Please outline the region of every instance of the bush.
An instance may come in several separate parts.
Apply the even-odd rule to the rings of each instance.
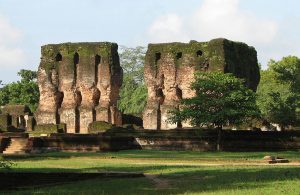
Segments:
[[[110,129],[112,129],[113,125],[107,122],[103,121],[95,121],[91,123],[90,123],[88,127],[88,132],[91,133],[100,133],[105,132]]]
[[[14,165],[14,163],[10,161],[6,160],[1,157],[0,158],[0,168],[9,169]]]
[[[35,136],[40,136],[41,134],[45,134],[49,135],[53,133],[64,133],[66,128],[66,125],[62,123],[63,124],[47,124],[37,125],[34,127],[34,131],[30,132],[30,135]]]

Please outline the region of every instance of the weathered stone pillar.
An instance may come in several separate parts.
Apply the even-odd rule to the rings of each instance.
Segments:
[[[95,105],[95,102],[94,97],[97,92],[99,97],[99,91],[96,87],[96,76],[95,67],[99,65],[95,63],[95,54],[93,53],[82,53],[84,52],[80,53],[80,64],[78,67],[77,72],[77,88],[81,95],[81,101],[79,106],[80,120],[80,133],[88,133],[88,125],[94,121],[93,118],[94,109]]]
[[[37,81],[39,88],[40,94],[39,105],[35,115],[37,122],[37,124],[56,124],[57,106],[57,97],[58,93],[57,88],[58,86],[53,83],[52,76],[53,75],[58,71],[54,70],[50,70],[42,67],[45,66],[49,63],[53,63],[55,62],[50,62],[42,56],[40,65],[38,71],[38,81]]]
[[[16,115],[12,115],[11,118],[11,125],[16,128],[20,127],[19,126],[19,117]]]
[[[98,78],[97,87],[100,91],[100,98],[98,106],[96,108],[96,121],[103,121],[108,122],[114,124],[121,125],[121,115],[116,108],[119,95],[119,90],[122,84],[122,80],[123,74],[122,70],[119,67],[119,58],[117,52],[113,46],[111,52],[112,50],[111,56],[101,56],[101,62],[98,67]],[[115,63],[110,63],[112,59]]]
[[[77,106],[80,101],[80,93],[76,90],[77,68],[79,65],[79,57],[78,53],[74,52],[69,52],[66,47],[65,50],[61,51],[62,59],[59,64],[58,69],[59,79],[59,83],[58,90],[63,93],[63,100],[61,106],[59,110],[60,122],[67,124],[67,133],[75,133],[79,131],[78,123],[76,125],[76,117],[80,117],[77,110]]]
[[[26,130],[29,131],[33,131],[34,130],[35,122],[35,118],[32,116],[28,116]]]

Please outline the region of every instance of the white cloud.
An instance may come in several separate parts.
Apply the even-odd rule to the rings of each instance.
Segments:
[[[0,67],[8,69],[13,68],[17,66],[21,66],[25,59],[25,54],[24,52],[18,45],[21,40],[22,36],[22,33],[18,29],[13,27],[9,21],[4,17],[0,15]]]
[[[277,33],[277,23],[273,21],[257,17],[252,13],[240,9],[239,4],[239,0],[204,0],[198,9],[193,13],[182,16],[175,14],[168,14],[160,17],[155,20],[147,31],[147,34],[151,42],[187,41],[191,39],[200,40],[202,41],[220,37],[228,38],[233,40],[245,42],[252,45],[263,44],[267,44],[274,40]]]
[[[183,26],[184,19],[175,14],[168,14],[157,18],[157,19],[151,26],[148,31],[148,34],[154,38],[156,39],[154,40],[160,42],[179,41],[185,41],[189,39],[185,35],[185,33],[183,33],[184,29],[184,24]]]

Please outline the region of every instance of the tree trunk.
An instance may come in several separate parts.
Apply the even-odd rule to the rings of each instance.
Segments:
[[[222,151],[222,142],[221,144],[222,140],[222,127],[218,127],[217,130],[218,130],[217,145],[217,151]]]

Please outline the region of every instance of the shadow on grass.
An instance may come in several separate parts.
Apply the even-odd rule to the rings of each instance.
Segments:
[[[0,178],[3,178],[0,183],[0,190],[4,190],[4,191],[8,190],[21,189],[36,186],[55,185],[64,183],[68,183],[76,181],[82,181],[90,179],[97,179],[126,178],[131,178],[144,177],[143,173],[125,173],[101,172],[99,173],[95,172],[91,173],[87,172],[82,173],[78,172],[73,172],[70,170],[66,171],[58,172],[57,171],[47,172],[31,172],[27,171],[21,172],[0,172]]]
[[[266,187],[264,186],[277,187],[272,185],[272,182],[283,182],[300,181],[300,167],[247,167],[241,168],[219,167],[180,166],[164,166],[160,165],[144,166],[132,167],[128,166],[110,167],[99,167],[84,169],[81,171],[86,172],[98,172],[109,171],[148,172],[163,173],[157,178],[168,180],[170,184],[169,187],[162,189],[156,189],[152,181],[145,178],[123,179],[92,179],[87,182],[81,181],[75,182],[71,184],[63,184],[49,188],[50,187],[35,189],[31,189],[34,191],[38,190],[38,192],[45,193],[51,193],[51,190],[56,193],[83,193],[90,194],[96,192],[102,192],[105,194],[124,194],[128,193],[145,194],[153,193],[164,194],[187,193],[211,192],[213,193],[221,190],[252,189]],[[74,172],[74,169],[46,169],[50,172]],[[26,172],[39,172],[43,170],[27,169],[18,169],[19,171]],[[18,179],[21,180],[23,179],[16,177],[14,182],[18,184]],[[121,188],[118,186],[126,186],[125,188]],[[55,181],[55,178],[50,178],[54,181]],[[300,186],[298,186],[299,190],[300,192]],[[39,178],[33,178],[37,180]]]

